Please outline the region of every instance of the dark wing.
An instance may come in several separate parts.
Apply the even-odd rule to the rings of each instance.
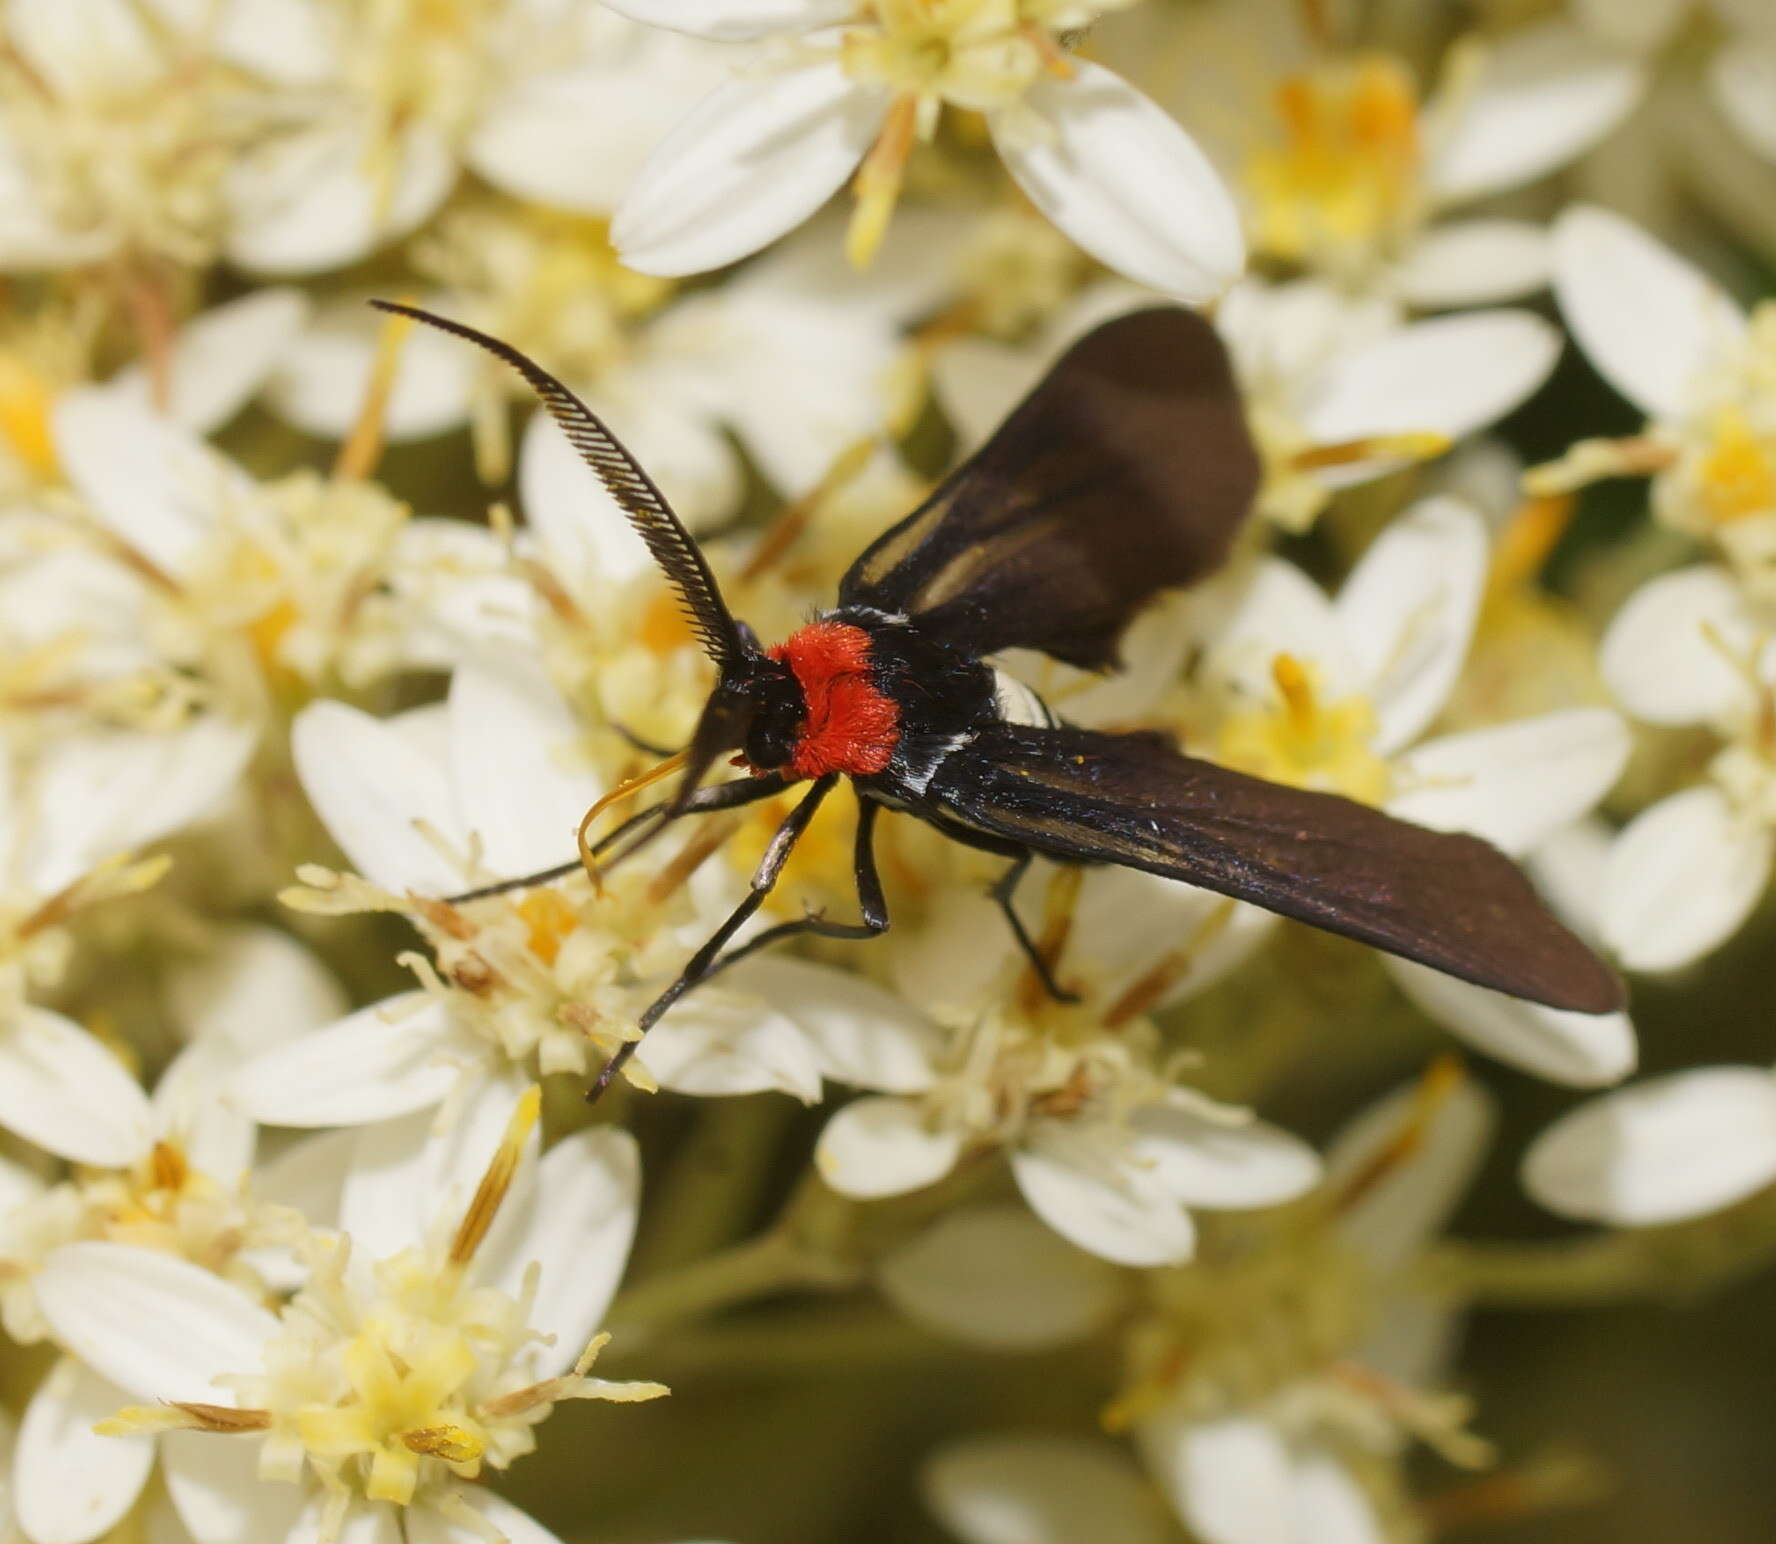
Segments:
[[[922,632],[978,655],[1027,646],[1089,669],[1114,664],[1117,638],[1140,606],[1159,590],[1191,583],[1222,563],[1258,486],[1259,469],[1225,351],[1211,323],[1187,309],[1154,308],[1122,316],[1097,328],[1070,349],[982,447],[944,482],[926,503],[868,547],[841,582],[840,602],[918,618]]]
[[[1559,1008],[1599,1014],[1622,1006],[1622,987],[1613,972],[1547,911],[1519,869],[1497,849],[1473,836],[1432,832],[1344,798],[1274,784],[1180,754],[1163,736],[1001,725],[940,764],[927,792],[946,812],[983,831],[1042,852],[1104,861],[1184,880],[1363,942],[1479,985]]]

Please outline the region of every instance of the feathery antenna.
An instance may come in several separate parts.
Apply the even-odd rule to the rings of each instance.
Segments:
[[[745,656],[743,643],[701,550],[650,477],[597,415],[559,380],[514,347],[465,324],[401,303],[373,298],[369,304],[383,311],[412,318],[476,344],[518,371],[532,388],[581,458],[623,510],[678,593],[690,623],[704,649],[725,673]]]

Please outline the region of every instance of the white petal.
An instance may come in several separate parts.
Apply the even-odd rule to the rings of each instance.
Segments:
[[[0,1029],[0,1124],[55,1155],[102,1167],[122,1167],[142,1156],[152,1138],[148,1099],[119,1061],[92,1035],[62,1015],[27,1005]]]
[[[529,1323],[556,1338],[552,1347],[538,1347],[538,1376],[554,1376],[570,1367],[602,1320],[624,1272],[637,1221],[641,1182],[639,1152],[632,1136],[614,1127],[583,1130],[557,1144],[541,1159],[534,1188],[534,1205],[524,1230],[503,1248],[504,1264],[497,1272],[497,1284],[514,1293],[531,1261],[541,1262],[541,1271]]]
[[[287,1542],[308,1497],[306,1486],[261,1481],[256,1471],[260,1443],[197,1432],[173,1432],[161,1437],[162,1470],[176,1514],[196,1544],[239,1544],[246,1539]]]
[[[1718,106],[1748,144],[1766,158],[1776,162],[1776,44],[1766,43],[1760,46],[1743,39],[1733,39],[1719,49],[1710,65],[1709,82]]]
[[[59,94],[77,97],[98,81],[122,91],[145,88],[156,73],[154,44],[144,18],[124,0],[10,0],[6,13],[9,39],[31,68]]]
[[[511,1544],[562,1544],[556,1536],[514,1505],[495,1493],[479,1486],[453,1487],[453,1496],[483,1517],[491,1528]],[[490,1535],[488,1530],[446,1517],[421,1504],[405,1512],[404,1544],[484,1544]]]
[[[1316,1447],[1296,1454],[1293,1475],[1296,1507],[1303,1536],[1318,1544],[1385,1544],[1389,1536],[1367,1495],[1348,1468],[1328,1452]]]
[[[1410,962],[1388,957],[1383,962],[1405,992],[1425,1013],[1484,1052],[1541,1077],[1576,1087],[1598,1087],[1618,1082],[1634,1070],[1638,1050],[1633,1027],[1625,1013],[1585,1014],[1549,1008],[1465,982]]]
[[[1277,1430],[1260,1419],[1239,1414],[1210,1420],[1188,1420],[1176,1415],[1145,1424],[1140,1431],[1140,1442],[1150,1466],[1193,1533],[1207,1544],[1301,1544],[1293,1502],[1289,1455]]]
[[[1340,1215],[1340,1232],[1379,1270],[1403,1267],[1445,1226],[1479,1169],[1496,1124],[1495,1104],[1482,1086],[1464,1078],[1437,1101],[1426,1120],[1421,1086],[1415,1082],[1395,1090],[1362,1111],[1329,1144],[1326,1159],[1326,1190],[1333,1195],[1354,1184],[1359,1187]],[[1391,1153],[1394,1160],[1379,1168],[1378,1162]]]
[[[483,865],[494,877],[508,877],[554,866],[574,855],[574,835],[585,812],[603,791],[602,778],[573,759],[582,730],[573,713],[541,669],[526,661],[509,659],[463,666],[452,677],[449,696],[450,760],[457,829],[481,836]]]
[[[637,21],[723,42],[749,41],[780,33],[808,30],[844,19],[854,11],[854,0],[605,0],[610,9]]]
[[[1547,714],[1498,727],[1469,731],[1428,741],[1396,760],[1396,778],[1400,791],[1387,804],[1388,813],[1439,830],[1471,832],[1518,856],[1531,850],[1560,829],[1590,812],[1618,779],[1630,751],[1630,737],[1622,718],[1609,709],[1581,708]]]
[[[220,1096],[237,1057],[231,1049],[217,1042],[197,1042],[184,1048],[164,1070],[155,1087],[151,1102],[157,1134],[177,1140],[195,1169],[228,1187],[245,1178],[253,1163],[257,1135],[253,1121]]]
[[[968,1344],[999,1351],[1037,1351],[1085,1338],[1104,1326],[1125,1300],[1121,1276],[1107,1262],[1073,1247],[1020,1207],[994,1206],[952,1213],[884,1259],[878,1271],[878,1286],[905,1316],[935,1331]]]
[[[631,185],[647,154],[698,101],[726,80],[731,62],[726,52],[671,35],[639,33],[630,39],[601,38],[596,61],[558,74],[524,76],[489,102],[463,150],[468,165],[497,188],[517,198],[592,215],[609,215]]]
[[[1635,58],[1602,49],[1569,23],[1552,22],[1520,29],[1489,49],[1478,83],[1457,88],[1465,93],[1455,104],[1432,103],[1431,111],[1452,107],[1456,118],[1443,142],[1436,147],[1426,176],[1431,187],[1444,202],[1471,199],[1531,181],[1575,158],[1602,138],[1633,107],[1644,85],[1644,69]]]
[[[437,129],[421,121],[408,126],[394,151],[386,189],[376,171],[385,153],[373,127],[350,115],[324,118],[318,126],[271,140],[254,153],[236,158],[224,187],[235,218],[227,243],[227,257],[240,267],[265,273],[305,274],[341,267],[412,231],[441,204],[456,179],[456,164]]]
[[[1776,1180],[1776,1079],[1764,1068],[1722,1066],[1695,1069],[1664,1077],[1595,1100],[1570,1113],[1541,1136],[1526,1155],[1522,1176],[1527,1189],[1543,1206],[1567,1216],[1619,1226],[1650,1226],[1700,1216],[1733,1204]]]
[[[758,994],[796,1024],[814,1045],[826,1076],[859,1088],[893,1094],[919,1093],[932,1086],[937,1037],[930,1021],[901,998],[843,970],[781,956],[767,956],[750,961],[735,970],[730,979],[737,988]]]
[[[721,982],[699,990],[673,1009],[649,1035],[638,1056],[660,1085],[682,1094],[712,1096],[778,1090],[810,1104],[820,1099],[823,1070],[812,1045],[790,1019],[735,983]]]
[[[1760,674],[1776,676],[1776,644],[1758,642],[1766,630],[1744,590],[1725,567],[1699,565],[1656,576],[1636,590],[1617,612],[1604,637],[1599,656],[1600,669],[1614,696],[1630,714],[1647,722],[1676,725],[1717,722],[1739,716],[1752,706],[1752,690],[1741,665],[1758,660]]]
[[[343,1017],[350,1007],[346,992],[321,959],[287,932],[260,925],[235,925],[222,930],[215,952],[197,962],[174,967],[168,982],[168,994],[176,1016],[193,1039],[217,1039],[240,1051],[263,1050]]]
[[[73,733],[55,743],[38,761],[35,818],[19,865],[39,892],[55,891],[103,859],[143,846],[217,811],[251,755],[258,737],[249,725],[211,715],[170,731],[96,730]]]
[[[828,1120],[817,1143],[814,1160],[819,1174],[832,1189],[856,1199],[873,1199],[921,1189],[948,1175],[961,1153],[961,1137],[952,1130],[931,1128],[918,1101],[887,1096],[866,1096],[852,1101]]]
[[[1087,1539],[1107,1544],[1159,1544],[1172,1536],[1172,1526],[1156,1498],[1121,1452],[1104,1441],[1032,1435],[974,1437],[946,1448],[925,1465],[919,1481],[926,1503],[946,1528],[968,1544],[1080,1544]]]
[[[1207,684],[1234,703],[1267,704],[1277,696],[1272,668],[1277,655],[1287,654],[1317,671],[1317,688],[1331,698],[1341,697],[1361,688],[1361,676],[1350,654],[1332,603],[1305,573],[1281,559],[1265,558],[1256,564],[1242,586],[1233,609],[1213,639],[1203,666]]]
[[[1115,1263],[1142,1267],[1183,1263],[1194,1252],[1195,1228],[1188,1214],[1154,1173],[1132,1162],[1119,1134],[1052,1119],[1040,1119],[1032,1123],[1022,1147],[1011,1154],[1013,1174],[1027,1202],[1044,1221],[1075,1244]]]
[[[419,821],[448,842],[460,836],[443,766],[420,752],[392,726],[346,704],[322,700],[300,712],[292,730],[292,753],[306,794],[331,835],[360,874],[386,889],[442,895],[462,887],[462,873],[419,828]]]
[[[360,1127],[341,1198],[340,1224],[370,1259],[384,1258],[421,1243],[438,1229],[454,1229],[473,1197],[506,1132],[526,1085],[515,1069],[507,1068],[476,1083],[441,1121],[425,1112]],[[534,1190],[534,1157],[541,1140],[533,1131],[522,1166],[482,1248],[496,1255],[522,1232]]]
[[[1451,222],[1431,229],[1411,247],[1397,277],[1403,297],[1417,309],[1440,309],[1493,304],[1531,294],[1549,283],[1552,257],[1548,234],[1542,227],[1523,221],[1493,218]]]
[[[1156,875],[1108,866],[1088,870],[1075,908],[1067,958],[1083,965],[1080,985],[1094,1004],[1107,1008],[1155,969],[1171,971],[1182,965],[1155,1009],[1194,995],[1244,960],[1272,929],[1265,915],[1214,893]],[[1027,922],[1040,915],[1042,887],[1026,881],[1016,903]],[[991,918],[1001,934],[1009,933],[1002,918]]]
[[[461,1074],[454,1059],[471,1047],[455,1025],[448,1007],[415,991],[366,1007],[330,1026],[296,1038],[241,1065],[229,1082],[229,1099],[262,1123],[289,1126],[347,1125],[387,1119],[436,1105]]]
[[[51,269],[83,265],[106,257],[117,245],[116,233],[102,224],[93,230],[71,229],[62,222],[52,201],[53,189],[40,174],[31,157],[6,126],[0,124],[0,266],[10,270]]]
[[[710,95],[673,130],[640,167],[612,225],[612,237],[625,264],[642,272],[671,275],[695,273],[725,265],[755,251],[807,218],[840,186],[868,149],[886,112],[889,97],[882,89],[854,84],[837,62],[823,62],[787,71],[738,78]]]
[[[1148,1166],[1167,1191],[1187,1205],[1219,1209],[1241,1209],[1275,1205],[1301,1196],[1316,1184],[1321,1174],[1318,1156],[1309,1146],[1285,1131],[1258,1120],[1230,1126],[1191,1110],[1151,1104],[1130,1116],[1136,1162]]]
[[[885,385],[901,346],[897,329],[876,305],[834,304],[759,286],[736,293],[726,287],[682,300],[653,328],[658,386],[734,430],[773,486],[795,493],[812,485],[842,451],[860,438],[880,431],[889,410]]]
[[[1455,499],[1433,497],[1418,504],[1384,531],[1352,572],[1333,606],[1378,715],[1373,747],[1384,756],[1412,742],[1437,715],[1459,675],[1470,645],[1485,578],[1488,541],[1479,514]]]
[[[254,497],[253,485],[241,471],[182,425],[162,419],[124,393],[96,388],[66,392],[57,399],[53,419],[57,452],[69,478],[101,524],[170,575],[178,577],[203,556],[215,537],[222,508]]]
[[[267,287],[211,309],[185,325],[174,340],[169,361],[167,415],[187,427],[206,434],[231,420],[256,393],[297,335],[308,312],[308,301],[298,290]],[[121,372],[110,385],[150,409],[156,406],[147,369],[138,363]]]
[[[585,586],[593,595],[653,570],[652,559],[621,509],[546,414],[537,413],[526,429],[520,452],[518,486],[527,521],[539,534],[553,568],[570,587]],[[655,400],[625,390],[614,407],[602,399],[591,404],[648,471],[692,533],[715,518],[731,512],[740,490],[740,471],[732,451],[717,429],[675,401]]]
[[[1690,0],[1574,0],[1573,11],[1599,37],[1617,46],[1643,51],[1653,49],[1666,40],[1690,9]]]
[[[57,1248],[45,1260],[34,1281],[40,1306],[58,1342],[140,1401],[185,1400],[232,1405],[233,1397],[213,1380],[226,1374],[255,1373],[262,1368],[262,1348],[278,1331],[278,1320],[236,1287],[185,1260],[153,1250],[104,1242],[81,1242]]]
[[[310,1491],[304,1508],[283,1539],[283,1544],[404,1544],[405,1534],[403,1522],[407,1509],[392,1504],[369,1502],[355,1496],[336,1534],[327,1524],[328,1507],[325,1497]],[[254,1538],[267,1536],[255,1530]]]
[[[1670,796],[1642,812],[1620,834],[1608,865],[1602,923],[1603,935],[1626,969],[1657,972],[1678,968],[1712,951],[1738,930],[1764,891],[1772,864],[1772,834],[1737,817],[1717,788],[1705,785]]]
[[[14,1503],[21,1526],[33,1544],[86,1544],[118,1522],[134,1503],[146,1483],[154,1458],[155,1444],[152,1435],[110,1437],[97,1435],[91,1428],[131,1402],[127,1393],[69,1357],[57,1364],[29,1401],[19,1432],[13,1467],[16,1486]]]
[[[1566,209],[1554,230],[1554,287],[1564,318],[1592,363],[1617,390],[1652,417],[1672,417],[1683,409],[1697,376],[1743,335],[1744,318],[1735,302],[1708,276],[1619,215],[1593,205]]]
[[[1435,432],[1456,441],[1497,420],[1531,395],[1543,383],[1559,356],[1559,332],[1538,316],[1522,310],[1493,310],[1434,318],[1406,326],[1339,360],[1314,383],[1312,400],[1301,412],[1303,427],[1318,444],[1333,444],[1394,433]],[[1343,471],[1340,482],[1378,474],[1393,462],[1371,461]]]
[[[1555,914],[1570,928],[1594,945],[1600,945],[1599,922],[1605,889],[1604,878],[1616,832],[1600,818],[1593,817],[1568,825],[1529,854],[1525,863],[1538,891],[1544,895]]]
[[[300,0],[174,0],[148,0],[162,21],[183,33],[190,46],[213,51],[216,56],[281,85],[316,85],[326,83],[339,72],[340,64],[327,16]]]
[[[271,407],[284,419],[319,439],[343,439],[360,418],[378,355],[379,331],[386,319],[356,299],[326,308],[281,357],[268,394]],[[461,424],[469,414],[477,372],[484,368],[481,358],[457,340],[421,325],[410,330],[402,340],[384,414],[383,433],[392,442],[432,437]],[[450,303],[426,296],[426,303],[448,310]]]
[[[997,149],[1024,193],[1087,253],[1133,280],[1192,304],[1212,299],[1238,278],[1246,260],[1238,211],[1218,172],[1193,139],[1165,111],[1118,76],[1096,64],[1074,58],[1068,79],[1042,78],[1026,92],[1023,108],[1038,115],[1049,133],[1036,133],[1015,115],[997,114],[989,118]]]

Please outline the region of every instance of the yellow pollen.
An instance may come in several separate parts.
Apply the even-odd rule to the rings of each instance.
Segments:
[[[643,613],[638,630],[638,639],[644,647],[660,657],[676,653],[693,642],[693,636],[676,598],[663,590],[649,601]]]
[[[531,892],[516,908],[528,929],[526,944],[531,953],[549,967],[555,963],[564,940],[577,926],[577,914],[567,900],[555,889],[542,889]]]
[[[148,1159],[148,1176],[151,1187],[158,1190],[175,1191],[182,1189],[190,1177],[191,1171],[184,1153],[176,1144],[160,1141],[155,1143]]]
[[[1421,156],[1415,87],[1403,63],[1386,55],[1373,55],[1326,65],[1284,79],[1275,99],[1281,123],[1280,144],[1253,154],[1247,171],[1255,206],[1254,245],[1275,256],[1299,263],[1371,255],[1407,231],[1416,217]]]
[[[1734,406],[1722,409],[1715,417],[1711,444],[1699,467],[1698,491],[1706,516],[1715,524],[1725,524],[1756,514],[1776,513],[1776,442],[1758,434],[1741,408]]]
[[[299,619],[298,609],[290,599],[282,599],[247,625],[246,634],[249,642],[262,667],[270,671],[279,665],[279,650],[284,638]]]
[[[1369,748],[1376,724],[1372,705],[1362,696],[1326,702],[1317,690],[1309,666],[1284,653],[1273,660],[1272,674],[1278,697],[1274,704],[1232,713],[1223,721],[1218,738],[1218,759],[1228,765],[1275,782],[1344,795],[1369,804],[1381,804],[1392,790],[1388,765]]]
[[[0,353],[0,439],[34,476],[47,481],[57,479],[60,470],[51,427],[54,392],[43,376],[12,354]]]

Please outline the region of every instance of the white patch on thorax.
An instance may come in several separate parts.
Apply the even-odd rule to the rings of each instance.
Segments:
[[[994,685],[997,710],[1001,719],[1007,723],[1031,727],[1053,728],[1056,723],[1055,715],[1031,687],[1005,672],[994,669]]]

